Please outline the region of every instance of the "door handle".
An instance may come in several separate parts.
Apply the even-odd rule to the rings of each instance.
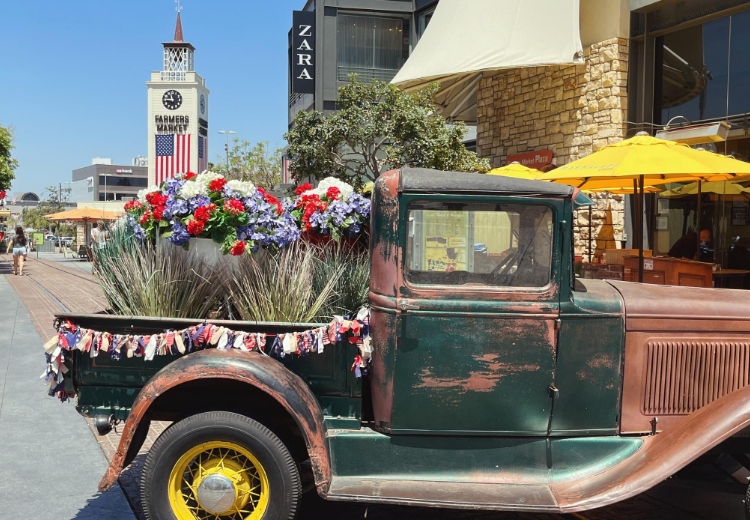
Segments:
[[[408,310],[417,310],[421,307],[417,306],[419,305],[409,304],[407,299],[401,299],[398,303],[398,308],[403,312],[404,312]]]

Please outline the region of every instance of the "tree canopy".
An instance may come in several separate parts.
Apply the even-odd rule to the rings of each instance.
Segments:
[[[282,149],[271,150],[268,142],[261,142],[254,144],[248,141],[235,138],[232,146],[229,150],[229,161],[228,166],[225,158],[212,165],[214,171],[224,174],[226,178],[253,182],[256,185],[264,188],[271,189],[281,181],[282,165]]]
[[[74,228],[63,226],[56,222],[51,222],[45,218],[47,215],[66,210],[65,202],[68,202],[72,189],[68,187],[60,189],[58,186],[49,186],[42,192],[43,199],[35,208],[24,208],[21,217],[24,227],[30,227],[39,230],[47,229],[54,231],[60,226],[60,232],[70,234],[74,232]]]
[[[394,85],[378,81],[367,84],[358,81],[356,76],[351,76],[349,85],[340,86],[336,113],[325,115],[317,111],[301,111],[297,113],[293,127],[285,136],[289,144],[288,154],[292,160],[290,169],[296,180],[312,177],[318,179],[333,175],[358,187],[387,170],[407,165],[453,171],[488,171],[488,161],[467,150],[462,141],[466,130],[463,123],[450,124],[438,113],[432,98],[439,87],[435,84],[413,94],[404,92]]]
[[[12,128],[0,125],[0,191],[10,190],[15,175],[14,171],[18,168],[18,161],[11,156],[11,151],[14,147],[13,142]]]

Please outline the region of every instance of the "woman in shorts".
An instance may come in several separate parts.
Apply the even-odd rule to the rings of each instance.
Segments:
[[[28,241],[21,226],[16,226],[15,234],[12,238],[8,246],[6,253],[12,251],[14,263],[14,275],[23,275],[24,260],[27,253]]]

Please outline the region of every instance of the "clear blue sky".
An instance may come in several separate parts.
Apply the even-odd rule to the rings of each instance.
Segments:
[[[16,148],[13,153],[20,163],[11,192],[41,191],[47,186],[71,180],[71,170],[89,165],[93,157],[108,157],[118,164],[130,164],[134,157],[147,154],[147,84],[151,71],[162,69],[162,43],[173,39],[176,14],[174,0],[131,0],[120,2],[85,0],[55,1],[0,0],[0,124],[14,126]],[[213,141],[209,159],[215,162],[218,154],[223,153],[223,137],[215,132],[222,129],[236,130],[238,137],[252,142],[269,141],[272,146],[283,146],[287,122],[287,33],[291,26],[292,10],[303,8],[304,0],[182,0],[182,19],[185,40],[195,45],[195,67],[211,92],[210,135]]]

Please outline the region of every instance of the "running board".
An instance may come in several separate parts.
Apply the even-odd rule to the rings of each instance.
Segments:
[[[508,484],[442,481],[381,479],[368,477],[333,477],[331,485],[325,498],[332,501],[346,501],[439,507],[462,509],[491,510],[517,510],[556,512],[559,508],[550,487],[542,485]]]

